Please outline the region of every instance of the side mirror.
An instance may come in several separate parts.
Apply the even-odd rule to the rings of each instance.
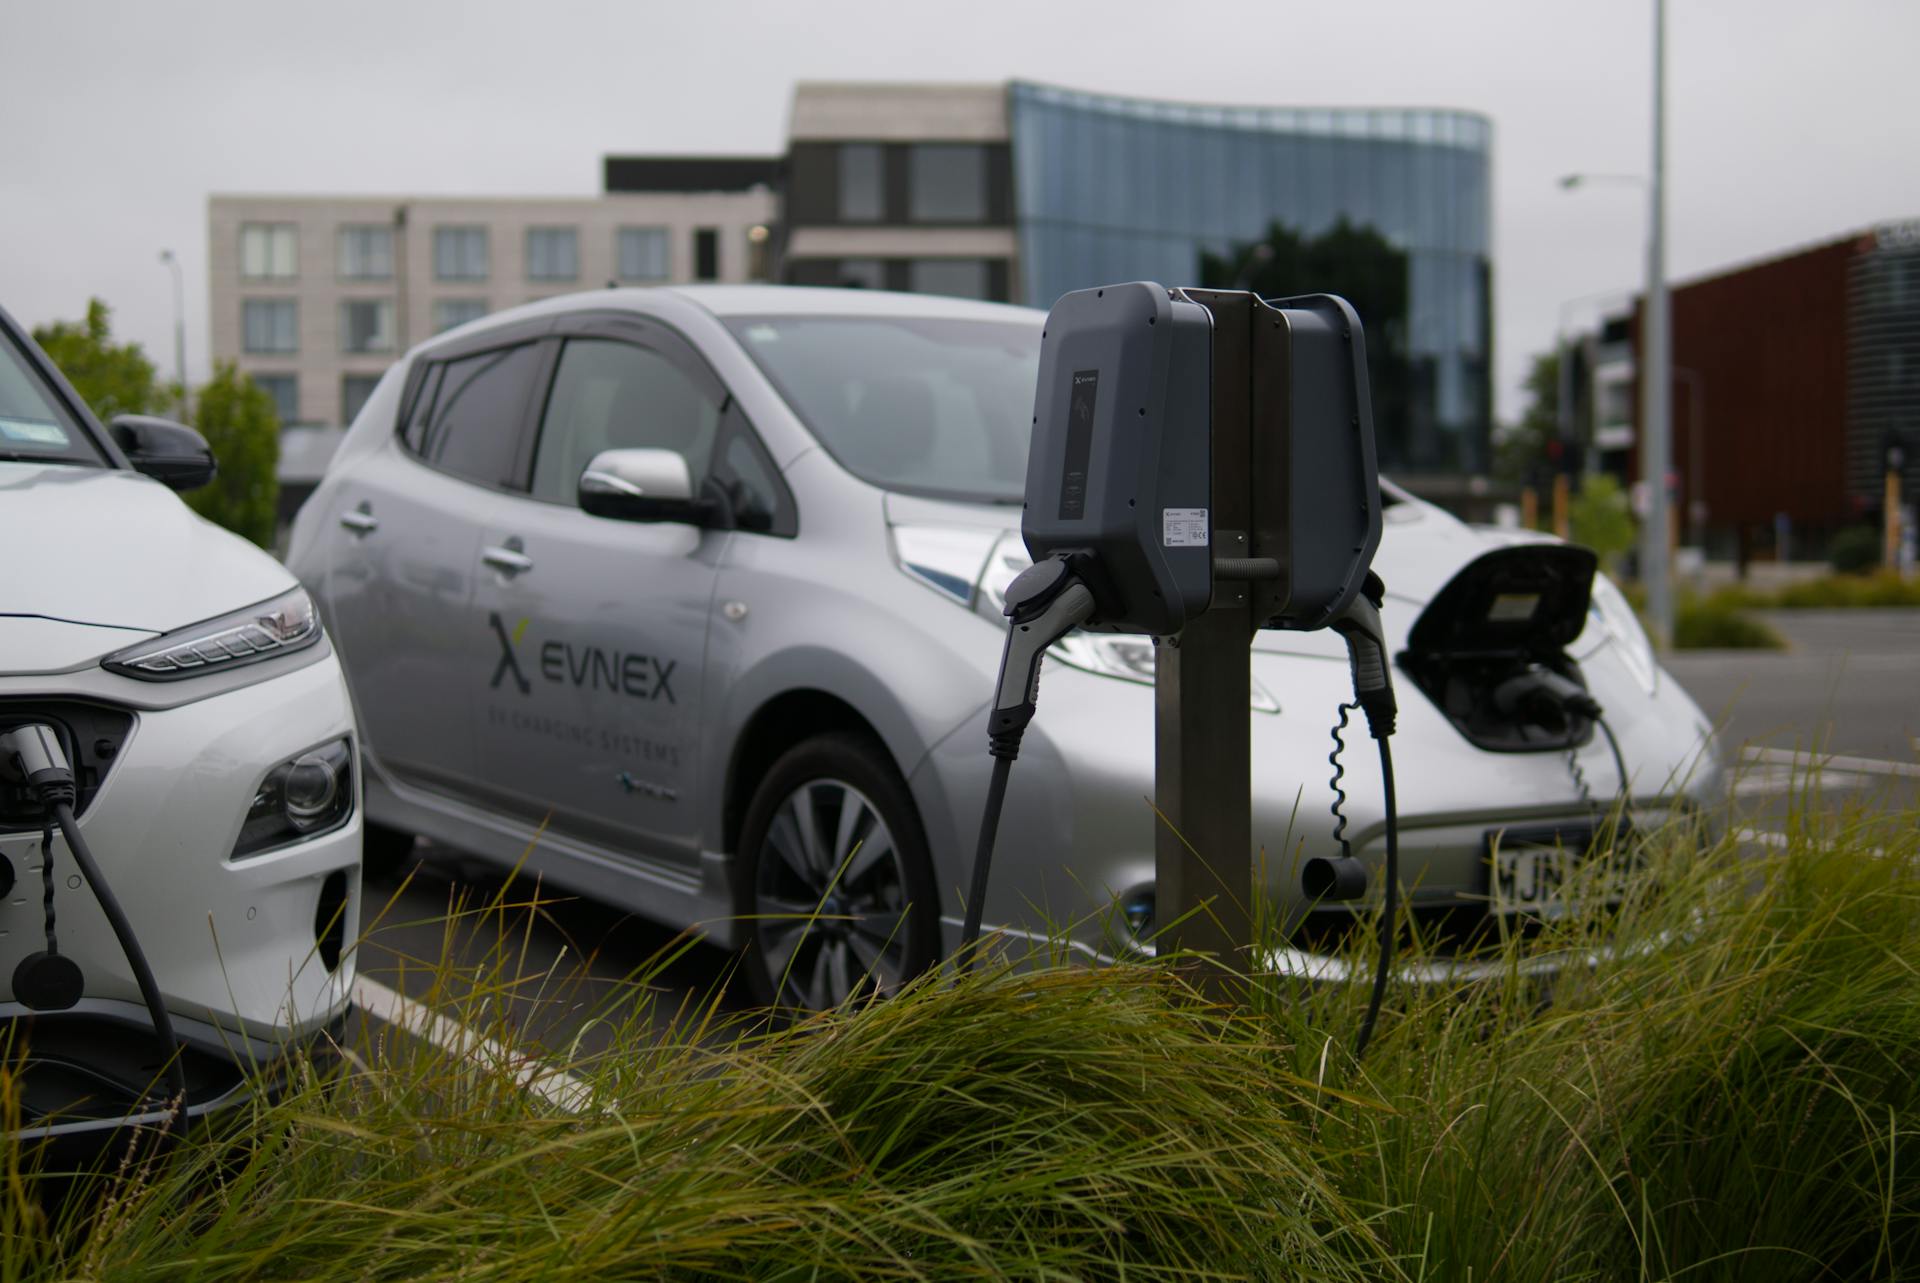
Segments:
[[[711,524],[715,514],[712,502],[695,497],[689,466],[684,456],[673,450],[652,448],[612,449],[595,455],[581,475],[578,488],[579,507],[591,515],[638,522],[671,522],[702,526]]]
[[[216,477],[216,461],[206,440],[192,428],[160,418],[134,415],[116,416],[109,426],[110,435],[136,471],[160,481],[175,491],[189,491],[205,485]]]

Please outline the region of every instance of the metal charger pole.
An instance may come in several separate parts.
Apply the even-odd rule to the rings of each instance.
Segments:
[[[1211,607],[1156,650],[1156,909],[1162,947],[1211,955],[1222,964],[1202,981],[1209,991],[1226,998],[1239,988],[1234,979],[1252,970],[1253,914],[1256,893],[1251,811],[1250,645],[1256,629],[1285,603],[1285,443],[1283,434],[1254,429],[1285,413],[1288,346],[1285,318],[1249,293],[1188,290],[1185,295],[1213,315],[1211,543],[1216,569]]]

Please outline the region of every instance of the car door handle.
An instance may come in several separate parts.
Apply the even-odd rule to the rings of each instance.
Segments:
[[[533,569],[533,559],[515,548],[508,546],[489,546],[482,549],[481,557],[483,562],[509,576]]]
[[[356,535],[364,535],[370,533],[378,528],[378,519],[372,515],[369,503],[363,503],[356,508],[342,513],[338,519],[341,526]]]

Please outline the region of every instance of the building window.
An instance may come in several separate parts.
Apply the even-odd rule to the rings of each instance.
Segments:
[[[438,299],[433,302],[433,325],[436,334],[481,318],[487,314],[488,309],[485,299]]]
[[[883,220],[885,203],[883,149],[878,144],[849,144],[841,147],[839,153],[839,219],[846,222],[877,222]]]
[[[240,237],[240,271],[243,279],[291,279],[297,275],[297,227],[293,224],[246,223],[242,225]]]
[[[713,228],[699,228],[694,231],[693,243],[694,277],[695,281],[716,281],[719,277],[719,249],[718,230]]]
[[[337,271],[340,278],[350,280],[389,280],[393,274],[393,229],[379,224],[340,227],[337,236]]]
[[[990,273],[986,259],[947,259],[923,259],[911,261],[909,269],[909,285],[912,292],[987,300],[990,296]]]
[[[340,306],[340,331],[342,351],[350,353],[374,353],[392,351],[394,344],[393,321],[393,302],[389,299],[344,300]]]
[[[486,281],[489,274],[487,228],[478,226],[447,226],[434,229],[434,274],[438,281]]]
[[[983,223],[987,217],[987,152],[983,146],[963,144],[917,144],[908,151],[909,219],[916,222]]]
[[[886,289],[886,268],[883,260],[876,258],[840,259],[837,273],[839,285],[847,288]]]
[[[373,393],[379,382],[379,376],[348,374],[342,378],[341,414],[341,426],[348,426],[352,424]]]
[[[621,227],[617,233],[617,271],[620,279],[631,281],[665,281],[669,275],[668,256],[669,252],[668,229],[664,227]]]
[[[748,228],[746,233],[747,247],[747,279],[751,281],[764,281],[768,279],[769,269],[771,233],[768,226],[757,224]]]
[[[249,299],[242,302],[242,346],[244,352],[260,354],[287,354],[298,352],[297,303],[290,299]]]
[[[576,229],[563,227],[533,227],[526,231],[526,275],[529,280],[575,280],[578,275],[578,238]]]
[[[250,376],[255,385],[272,397],[280,424],[284,426],[298,421],[297,377],[291,374],[256,374]]]

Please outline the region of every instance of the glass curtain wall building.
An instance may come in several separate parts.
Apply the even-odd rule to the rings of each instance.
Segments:
[[[1022,301],[1044,308],[1070,290],[1131,278],[1297,292],[1319,288],[1353,295],[1368,327],[1381,464],[1402,472],[1485,472],[1489,462],[1491,418],[1491,124],[1484,116],[1459,111],[1209,107],[1134,100],[1016,82],[1007,90],[1014,214]]]

